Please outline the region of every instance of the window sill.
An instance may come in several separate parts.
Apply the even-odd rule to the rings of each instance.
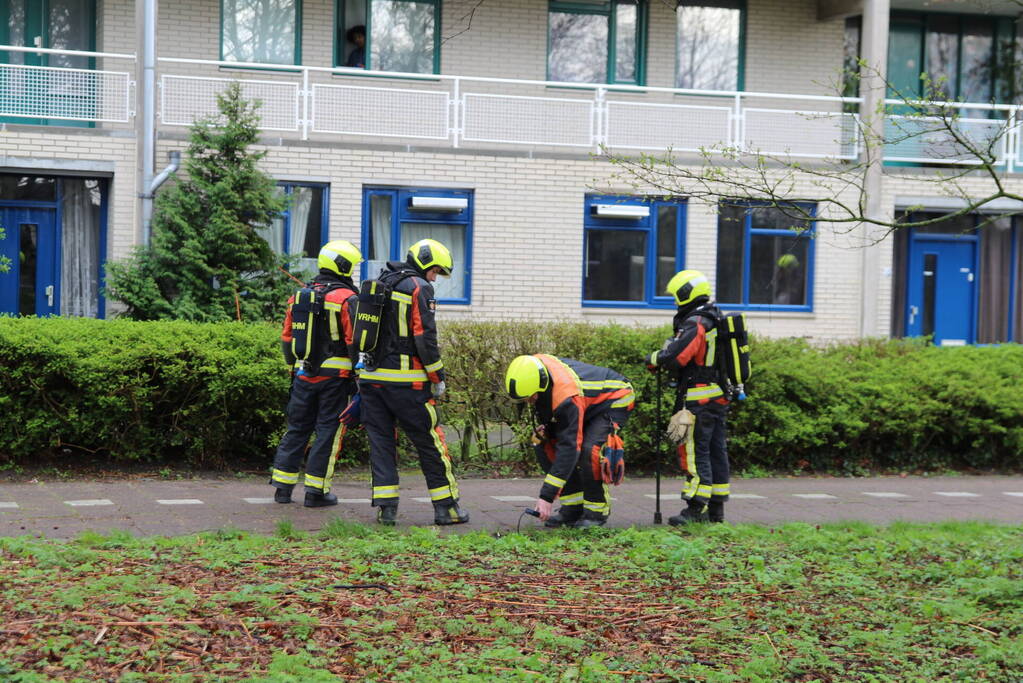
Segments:
[[[581,84],[562,83],[557,85],[549,85],[545,86],[547,90],[554,91],[562,90],[575,91],[583,91],[593,93],[598,89],[602,89],[608,92],[613,92],[617,94],[633,94],[639,96],[645,96],[647,92],[633,89],[646,87],[633,84],[599,84],[595,83]]]
[[[222,72],[229,72],[233,71],[250,72],[254,71],[257,72],[285,73],[296,74],[301,73],[300,65],[283,65],[271,67],[233,66],[226,66],[222,65],[218,68]]]
[[[597,301],[583,300],[581,305],[585,308],[598,308],[631,309],[640,311],[647,310],[654,311],[673,310],[677,307],[671,302],[661,303],[638,302],[628,301]]]
[[[717,302],[717,306],[724,312],[741,312],[751,314],[765,314],[775,316],[781,314],[790,314],[794,317],[807,317],[815,313],[814,309],[810,306],[759,305],[749,305],[729,304]]]
[[[336,71],[331,71],[331,78],[346,78],[369,79],[392,80],[415,82],[427,82],[434,83],[442,80],[439,74],[423,74],[419,77],[396,75],[391,75],[386,72],[374,71],[369,71],[357,68],[335,66]]]

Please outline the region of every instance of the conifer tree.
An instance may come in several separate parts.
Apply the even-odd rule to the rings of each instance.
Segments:
[[[258,169],[258,163],[267,153],[249,151],[248,147],[258,140],[258,104],[242,98],[239,83],[232,83],[218,98],[219,115],[198,121],[192,126],[185,161],[186,178],[172,177],[174,183],[157,197],[153,216],[151,245],[139,247],[128,260],[108,265],[107,293],[127,306],[126,316],[140,320],[163,319],[184,319],[197,321],[248,320],[274,320],[294,286],[278,267],[289,259],[275,254],[257,230],[266,227],[287,207],[286,199],[277,192],[272,178]]]

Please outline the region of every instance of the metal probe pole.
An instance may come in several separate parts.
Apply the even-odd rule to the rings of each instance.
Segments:
[[[660,508],[661,450],[662,433],[661,418],[662,388],[662,372],[659,366],[656,372],[656,403],[655,428],[656,432],[655,443],[655,470],[656,488],[654,524],[662,524],[662,516]]]

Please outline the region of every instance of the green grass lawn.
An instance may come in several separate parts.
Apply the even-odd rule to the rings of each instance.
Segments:
[[[439,534],[435,529],[381,530],[334,520],[318,535],[299,534],[284,522],[274,538],[227,531],[177,538],[84,535],[72,542],[0,537],[0,681],[332,681],[336,680],[791,681],[1023,681],[1023,528],[972,523],[878,527],[857,523],[816,527],[797,523],[779,527],[707,525],[688,532],[665,528],[517,534]]]

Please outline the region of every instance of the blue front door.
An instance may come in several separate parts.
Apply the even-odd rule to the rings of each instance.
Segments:
[[[906,336],[919,336],[932,335],[935,344],[948,346],[971,344],[975,342],[976,260],[976,240],[970,237],[914,235],[910,242],[907,287]]]
[[[60,310],[59,293],[59,264],[55,218],[55,209],[34,207],[18,208],[0,208],[0,225],[4,228],[5,238],[0,241],[0,254],[10,259],[10,270],[6,273],[0,273],[0,314],[29,315],[44,316],[58,314]]]

